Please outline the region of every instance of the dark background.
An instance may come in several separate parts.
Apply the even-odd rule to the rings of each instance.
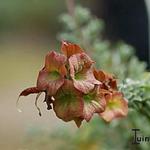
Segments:
[[[98,1],[94,1],[96,5],[92,5],[92,10],[97,16],[102,18],[105,20],[106,26],[106,34],[109,39],[113,41],[115,41],[121,39],[132,45],[136,48],[136,53],[140,60],[145,61],[148,63],[148,44],[148,12],[146,9],[146,5],[144,0],[102,0]]]

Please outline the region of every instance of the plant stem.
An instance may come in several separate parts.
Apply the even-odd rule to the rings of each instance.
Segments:
[[[66,3],[69,14],[72,16],[74,15],[75,4],[75,0],[66,0]]]

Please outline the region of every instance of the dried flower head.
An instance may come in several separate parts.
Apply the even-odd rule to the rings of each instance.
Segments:
[[[79,128],[83,120],[89,121],[96,112],[101,118],[108,122],[116,118],[121,117],[126,117],[128,110],[128,106],[127,102],[124,98],[122,93],[118,91],[117,86],[117,82],[114,76],[102,70],[97,70],[93,68],[94,62],[78,45],[63,41],[62,43],[61,50],[63,54],[57,53],[55,51],[51,51],[46,55],[44,67],[40,71],[37,80],[37,85],[34,87],[28,88],[21,92],[19,96],[26,96],[30,94],[37,94],[36,101],[35,99],[35,104],[39,112],[39,116],[41,113],[40,109],[37,105],[37,102],[40,95],[43,91],[45,94],[45,99],[44,101],[47,105],[47,110],[53,109],[56,114],[56,116],[66,122],[74,120],[76,124]],[[18,104],[19,98],[17,102]]]

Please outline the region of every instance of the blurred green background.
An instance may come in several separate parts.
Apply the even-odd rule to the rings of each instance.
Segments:
[[[33,95],[21,99],[20,104],[19,104],[23,112],[21,113],[17,112],[15,104],[21,90],[35,85],[38,72],[43,66],[45,54],[50,50],[57,49],[60,45],[57,39],[61,39],[63,36],[67,39],[68,36],[71,41],[76,41],[77,36],[73,39],[68,35],[67,30],[58,35],[63,29],[62,24],[57,20],[62,13],[67,12],[66,5],[64,0],[47,0],[43,1],[39,0],[0,0],[0,66],[1,70],[0,75],[0,128],[0,149],[5,150],[55,150],[58,145],[65,145],[68,138],[71,138],[70,135],[76,135],[76,131],[79,137],[80,135],[78,130],[73,122],[65,123],[56,117],[53,111],[46,111],[46,105],[42,103],[43,94],[41,97],[41,101],[39,104],[42,111],[42,117],[39,117],[38,113],[34,105],[35,96]],[[81,146],[81,150],[85,150],[88,145],[90,150],[97,150],[97,145],[102,143],[97,144],[97,139],[93,145],[93,141],[89,142],[89,135],[96,134],[95,132],[99,130],[95,124],[100,123],[100,122],[94,120],[89,126],[81,127],[81,132],[83,128],[83,133],[80,138],[84,141],[83,146],[77,138],[73,139],[77,142],[73,143],[69,142],[69,144],[76,144]],[[118,72],[118,70],[112,70],[113,66],[112,64],[121,64],[122,70],[126,72],[126,64],[121,63],[123,59],[120,60],[120,53],[124,51],[124,49],[130,49],[132,54],[132,48],[121,44],[118,49],[120,52],[114,53],[114,58],[119,58],[118,61],[112,62],[107,64],[108,57],[106,57],[101,67],[105,67],[110,71]],[[133,66],[137,65],[138,61],[136,58],[133,58],[130,65],[128,75],[132,78],[136,73],[137,77],[144,69],[146,65],[139,65],[139,72],[133,73],[132,74]],[[101,38],[98,42],[96,38],[95,49],[99,47],[98,43],[101,42],[102,52],[109,48],[110,44],[107,40],[103,42]],[[94,7],[95,1],[90,1],[78,0],[77,2],[89,8]],[[126,55],[125,59],[126,63],[129,62],[130,56],[128,59],[128,52],[121,55]],[[88,26],[88,32],[84,34],[90,34],[90,26]],[[96,54],[100,55],[97,51],[93,57],[97,60]],[[111,57],[111,53],[106,51],[108,55],[104,55]],[[124,123],[125,128],[128,128],[129,124]],[[107,128],[105,126],[102,122],[102,129]],[[123,73],[119,71],[122,78],[124,78]],[[119,142],[119,137],[117,136],[118,139],[113,143]],[[126,135],[124,135],[123,140],[126,140]],[[116,126],[117,123],[113,123],[112,126]],[[112,137],[113,134],[110,127],[110,131]],[[74,36],[77,33],[71,32]],[[52,132],[58,129],[58,132]],[[58,138],[54,137],[58,134]],[[67,148],[59,148],[63,150]],[[63,21],[63,16],[60,17]],[[81,9],[80,12],[84,14]],[[68,147],[69,150],[72,148]],[[91,145],[88,144],[91,142]],[[99,22],[98,25],[99,30]],[[104,139],[105,143],[106,139]]]

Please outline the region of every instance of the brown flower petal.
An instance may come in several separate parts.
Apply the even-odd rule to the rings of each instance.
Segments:
[[[117,90],[117,82],[114,76],[113,75],[101,70],[96,70],[96,68],[93,72],[96,79],[102,82],[102,84],[101,88],[105,89],[109,90],[107,89]]]
[[[67,122],[67,121],[76,120],[79,116],[79,118],[82,117],[83,107],[83,100],[82,100],[80,92],[76,90],[73,86],[73,85],[72,81],[66,80],[63,86],[59,89],[54,97],[55,99],[53,103],[53,107],[55,112],[57,116],[58,117],[63,120]]]
[[[51,95],[51,96],[55,94],[60,87],[62,86],[64,82],[64,78],[58,73],[60,72],[54,71],[48,72],[46,71],[48,70],[44,69],[40,71],[39,74],[37,82],[37,86],[40,90],[44,90],[47,91],[47,94]]]
[[[95,87],[93,91],[87,94],[85,94],[83,95],[84,103],[83,115],[85,120],[88,121],[91,119],[94,113],[99,113],[104,111],[105,109],[106,102],[104,98],[101,95],[99,91],[99,86]]]
[[[59,88],[63,85],[64,81],[64,77],[67,73],[66,72],[65,64],[66,62],[66,58],[65,56],[60,54],[53,51],[51,52],[50,52],[46,55],[45,66],[39,73],[38,79],[37,81],[37,85],[38,89],[42,90],[47,91],[47,94],[51,95],[51,96],[55,94]]]
[[[116,92],[116,91],[112,93],[111,93],[105,97],[106,101],[106,107],[105,111],[99,114],[105,121],[109,122],[116,118],[123,117],[125,117],[127,115],[128,111],[128,106],[127,102],[123,97],[122,93],[120,92]]]
[[[75,122],[78,128],[80,128],[81,124],[82,124],[83,118],[79,117],[73,119]]]
[[[31,94],[36,94],[40,95],[42,93],[40,92],[44,92],[40,90],[36,87],[31,87],[29,88],[28,88],[22,91],[19,96],[16,102],[16,106],[19,112],[21,112],[21,110],[18,106],[19,102],[21,96],[27,96]],[[37,102],[38,96],[36,99],[36,103]],[[39,111],[40,112],[40,110],[37,106],[37,108]],[[40,114],[41,116],[41,113],[39,113]]]
[[[87,93],[94,88],[95,84],[99,84],[101,83],[97,80],[95,78],[93,74],[92,65],[94,63],[89,56],[88,57],[85,53],[81,53],[81,54],[72,55],[69,59],[70,73],[70,75],[73,81],[75,88],[79,90],[84,93]]]
[[[19,96],[28,96],[29,94],[33,94],[41,92],[37,87],[31,87],[29,88],[28,88],[22,91]]]
[[[45,62],[45,68],[48,72],[55,71],[62,73],[66,73],[64,70],[65,70],[65,66],[66,58],[64,55],[54,52],[56,51],[52,51],[50,52],[46,55]],[[63,70],[64,72],[59,72]],[[62,74],[64,75],[66,74]]]
[[[67,59],[68,58],[74,54],[80,53],[84,52],[83,51],[78,45],[74,44],[64,41],[62,41],[61,51],[63,52],[66,57],[67,55]]]

